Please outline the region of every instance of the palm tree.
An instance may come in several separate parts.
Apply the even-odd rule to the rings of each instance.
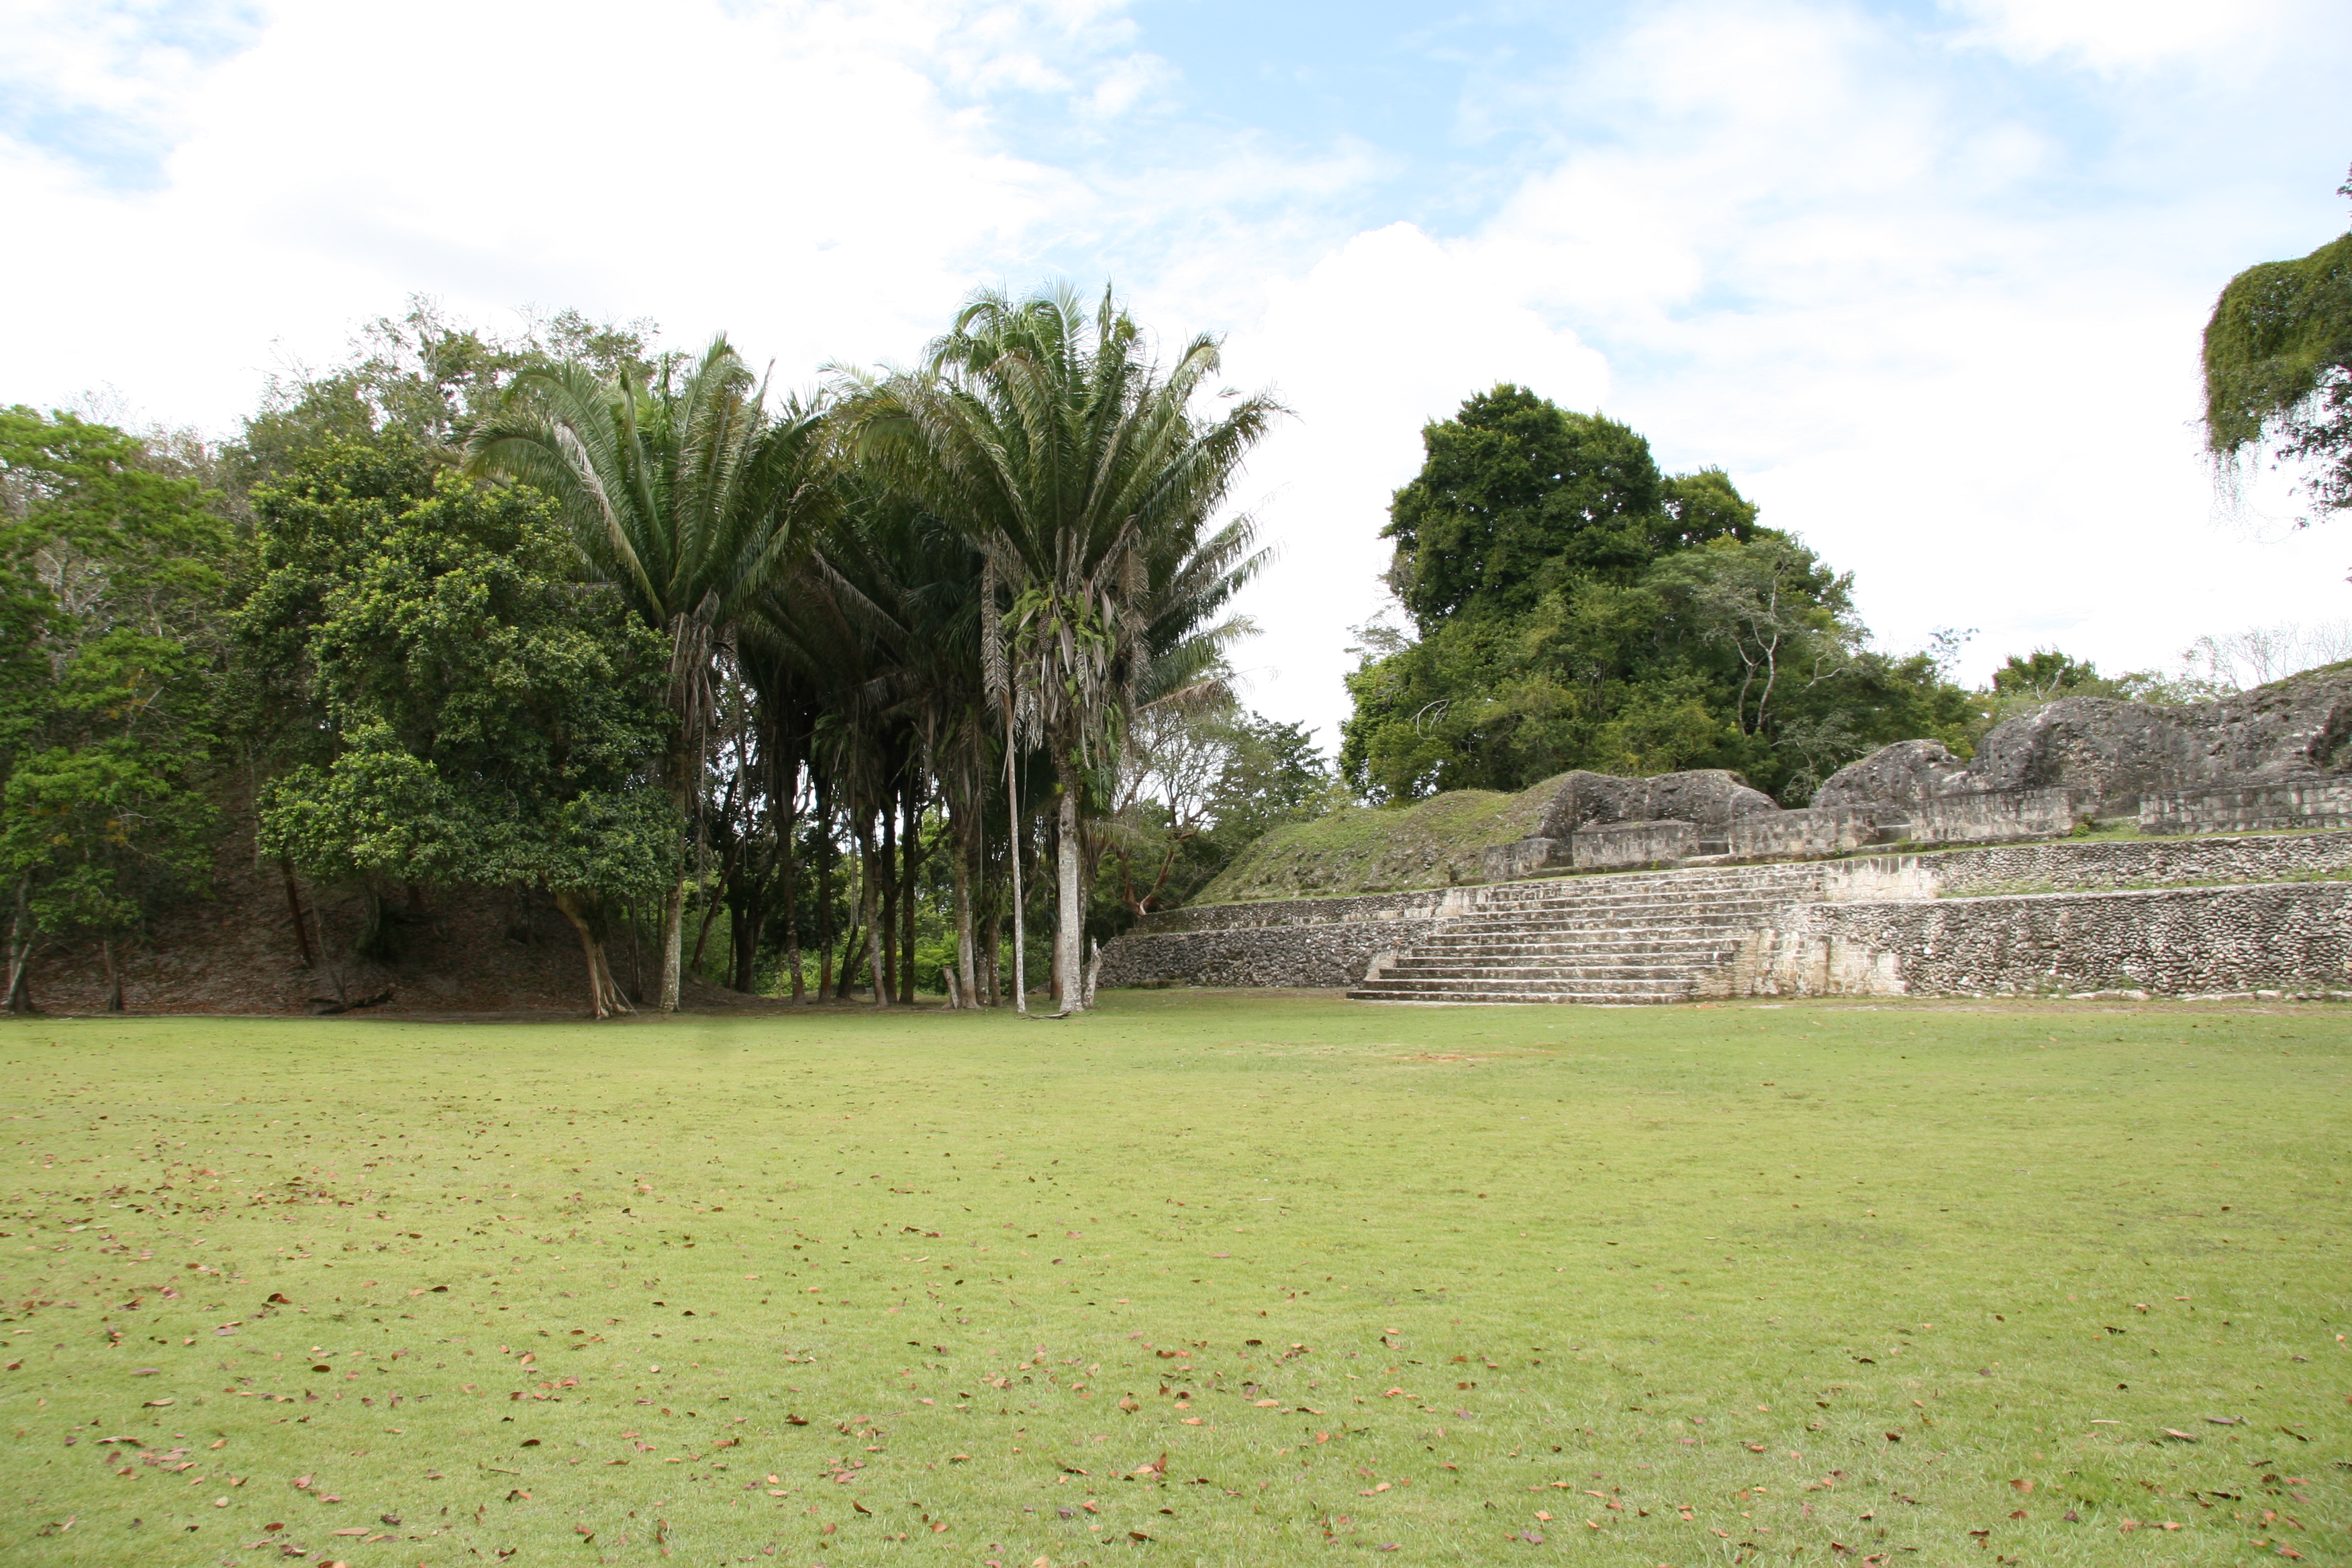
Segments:
[[[683,821],[692,821],[698,805],[715,704],[714,669],[748,604],[782,574],[828,502],[823,431],[819,411],[791,401],[771,413],[756,377],[721,335],[689,364],[667,360],[649,377],[626,372],[606,378],[578,363],[558,363],[521,373],[497,412],[478,426],[467,443],[468,467],[530,484],[553,498],[591,573],[614,584],[636,616],[671,640],[669,705],[674,723],[663,781]],[[686,873],[684,858],[664,902],[659,1005],[666,1012],[678,1006]]]
[[[1089,781],[1116,756],[1118,725],[1152,681],[1154,665],[1203,634],[1202,623],[1258,563],[1246,519],[1207,535],[1208,519],[1224,504],[1245,454],[1282,410],[1268,395],[1236,396],[1217,418],[1195,415],[1191,405],[1220,366],[1218,342],[1205,335],[1191,340],[1163,376],[1150,359],[1139,328],[1107,292],[1093,313],[1064,288],[1014,300],[995,289],[976,293],[929,351],[925,369],[853,384],[845,412],[862,456],[973,542],[983,556],[982,668],[986,689],[1004,726],[1008,763],[1024,742],[1045,747],[1057,781],[1057,911],[1055,967],[1066,1012],[1083,1005],[1080,945],[1085,895],[1080,817]]]

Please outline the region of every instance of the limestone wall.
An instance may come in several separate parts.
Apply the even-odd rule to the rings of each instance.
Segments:
[[[2027,843],[1852,859],[1823,868],[1824,898],[1833,902],[2268,881],[2352,873],[2352,831],[2213,839]]]
[[[1728,828],[1727,853],[1736,860],[1822,858],[1853,850],[1878,841],[1885,835],[1880,825],[1881,808],[1826,806],[1787,811],[1753,813],[1735,820]]]
[[[1671,866],[1699,853],[1699,828],[1685,820],[1642,820],[1579,828],[1572,837],[1572,865],[1579,870],[1625,869]]]
[[[2116,992],[2189,996],[2260,993],[2352,995],[2352,882],[2301,883],[1802,905],[1752,939],[1731,965],[1710,979],[1706,990],[1714,995],[2010,995]]]
[[[1474,909],[1482,896],[1476,889],[1451,889],[1325,900],[1293,900],[1189,908],[1150,915],[1105,948],[1098,984],[1110,987],[1174,983],[1217,987],[1279,986],[1342,989],[1359,983],[1378,957],[1401,951],[1435,931],[1444,921]]]
[[[2352,827],[2352,779],[2315,777],[2251,785],[2160,792],[2143,795],[2137,807],[2141,832],[2160,835],[2278,829]]]
[[[1938,796],[1910,806],[1908,836],[1916,841],[1932,843],[2061,837],[2073,831],[2079,817],[2088,816],[2095,802],[2074,790],[2055,788],[2030,790],[1990,790]]]
[[[1709,986],[1713,994],[1950,994],[2063,989],[2328,990],[2348,984],[2329,952],[2342,953],[2352,882],[2309,879],[2352,876],[2352,831],[2198,840],[2055,841],[1859,858],[1821,865],[1819,892],[1782,911]],[[1105,949],[1101,984],[1347,988],[1360,982],[1381,955],[1403,952],[1456,916],[1509,906],[1507,889],[1459,888],[1343,898],[1196,906],[1152,915]],[[1647,876],[1643,884],[1664,889],[1696,871]],[[2102,903],[2097,899],[2137,888],[2165,894]]]

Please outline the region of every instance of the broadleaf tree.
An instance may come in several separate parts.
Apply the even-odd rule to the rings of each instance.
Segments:
[[[597,1016],[631,1010],[605,957],[605,940],[624,902],[660,899],[677,881],[680,818],[656,776],[670,744],[668,647],[608,585],[583,581],[572,540],[548,499],[525,486],[483,486],[397,433],[368,442],[326,441],[306,450],[290,478],[256,491],[257,593],[246,603],[248,634],[288,658],[320,716],[320,749],[274,781],[259,814],[263,841],[316,877],[370,889],[373,904],[394,888],[451,883],[540,889],[551,895],[582,942],[590,1009]],[[304,621],[289,624],[282,612],[294,604],[310,607]]]

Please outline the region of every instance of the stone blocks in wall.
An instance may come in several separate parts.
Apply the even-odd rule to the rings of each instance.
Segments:
[[[2139,827],[2144,834],[2162,835],[2279,829],[2352,827],[2352,777],[2289,779],[2239,786],[2158,792],[2142,795],[2139,805]]]
[[[1734,820],[1728,828],[1727,853],[1736,860],[1825,857],[1906,835],[1895,824],[1882,826],[1877,807],[1818,806],[1805,809],[1751,814]]]
[[[1272,900],[1247,904],[1195,906],[1146,916],[1136,927],[1104,947],[1098,984],[1107,988],[1174,983],[1217,987],[1303,987],[1343,989],[1360,983],[1375,962],[1424,939],[1450,919],[1473,908],[1479,895],[1458,889],[1318,900]]]
[[[1570,841],[1536,837],[1489,847],[1483,851],[1482,878],[1486,882],[1504,882],[1532,876],[1546,869],[1563,868],[1572,865]]]
[[[1577,829],[1572,841],[1572,864],[1577,870],[1622,869],[1673,865],[1699,852],[1698,827],[1691,822],[1674,820],[1624,822]]]
[[[1909,837],[1920,843],[1950,843],[2063,837],[2070,833],[2094,803],[2084,793],[2070,789],[1980,791],[1938,796],[1915,804],[1909,811]]]
[[[1716,995],[1906,994],[1916,996],[2041,994],[2123,991],[2170,995],[2341,994],[2352,992],[2352,883],[2310,883],[1802,905],[1754,938],[1708,988]]]

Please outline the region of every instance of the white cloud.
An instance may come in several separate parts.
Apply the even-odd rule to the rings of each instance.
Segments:
[[[2030,61],[2065,60],[2105,72],[2179,62],[2225,66],[2230,54],[2242,54],[2249,39],[2274,47],[2286,27],[2306,17],[2318,19],[2319,9],[2287,0],[1946,0],[1947,8],[1975,24],[1962,37]]]
[[[47,301],[46,312],[13,317],[3,341],[11,396],[59,397],[100,380],[135,388],[144,402],[224,427],[249,405],[270,350],[314,360],[336,353],[353,320],[425,291],[476,317],[530,304],[656,317],[673,334],[691,339],[723,326],[797,378],[828,359],[910,352],[978,276],[1017,263],[1040,223],[1083,205],[1082,187],[1066,173],[1006,155],[992,142],[982,110],[950,99],[934,74],[985,75],[957,8],[909,0],[743,10],[698,0],[658,9],[593,0],[564,7],[432,0],[386,9],[308,0],[281,6],[253,47],[173,88],[180,131],[155,191],[112,190],[53,150],[16,144],[0,160],[0,199],[43,244],[14,247],[5,262],[16,298]],[[1055,44],[1086,16],[1057,12],[1024,37],[1017,7],[980,15],[1007,55]]]
[[[1863,609],[1890,647],[1918,647],[1937,626],[1981,627],[1969,668],[1979,676],[2004,654],[2053,640],[2111,668],[2160,666],[2208,628],[2342,615],[2351,541],[2325,530],[2257,541],[2215,523],[2196,426],[2198,334],[2220,281],[2264,252],[2226,185],[2193,167],[2135,190],[2132,170],[2085,175],[2082,156],[2017,105],[1979,102],[1888,26],[1844,13],[1703,3],[1645,12],[1640,26],[1549,89],[1607,128],[1526,180],[1500,213],[1463,240],[1431,248],[1492,318],[1518,312],[1520,342],[1581,342],[1574,364],[1529,363],[1475,375],[1440,359],[1412,363],[1425,414],[1499,374],[1516,374],[1570,406],[1591,404],[1606,355],[1609,411],[1649,434],[1668,468],[1724,463],[1776,526],[1798,531],[1858,580]],[[1287,535],[1310,540],[1318,568],[1268,584],[1285,627],[1270,642],[1317,647],[1328,624],[1361,614],[1322,611],[1305,585],[1345,593],[1381,552],[1359,542],[1418,456],[1375,419],[1361,447],[1297,454],[1298,473],[1323,476],[1312,500],[1287,490],[1267,515]],[[1277,340],[1286,365],[1319,364],[1374,311],[1379,342],[1423,299],[1370,289],[1334,311],[1298,318]],[[2147,135],[2179,106],[2153,100],[2126,116],[2123,135]],[[1353,380],[1382,374],[1345,361],[1339,389],[1376,404]],[[2227,116],[2248,107],[2223,97],[2197,113]],[[1302,670],[1331,662],[1291,653]],[[1414,280],[1444,289],[1426,264]]]
[[[331,359],[355,322],[420,290],[478,320],[528,304],[656,320],[685,341],[723,326],[793,383],[827,361],[908,357],[975,281],[1024,287],[1059,267],[1087,290],[1114,276],[1163,332],[1225,327],[1233,380],[1276,384],[1300,416],[1267,443],[1247,483],[1285,556],[1248,602],[1269,635],[1246,654],[1268,711],[1328,726],[1344,710],[1345,627],[1375,608],[1387,496],[1419,466],[1419,426],[1503,378],[1631,420],[1674,468],[1719,461],[1786,526],[1858,574],[1866,614],[1899,647],[1944,624],[1982,626],[1985,658],[2054,638],[2110,666],[2157,663],[2203,630],[2342,615],[2343,528],[2261,542],[2213,526],[2194,427],[2196,336],[2213,290],[2244,263],[2306,249],[2333,232],[2352,30],[2336,0],[2255,0],[2242,6],[1953,0],[1948,26],[1827,0],[1719,0],[1632,8],[1622,31],[1479,84],[1463,113],[1528,171],[1495,211],[1454,233],[1393,221],[1410,199],[1449,209],[1411,181],[1454,153],[1187,120],[1187,84],[1118,0],[685,0],[652,10],[614,1],[423,0],[396,8],[299,0],[247,9],[4,0],[11,33],[0,76],[0,198],[18,241],[0,253],[14,310],[0,326],[0,401],[60,401],[108,383],[156,416],[230,427],[278,358]]]

